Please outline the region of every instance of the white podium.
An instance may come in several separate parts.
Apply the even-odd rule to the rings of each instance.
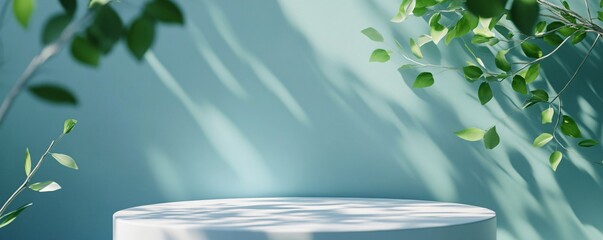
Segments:
[[[243,198],[178,202],[141,206],[118,211],[113,218],[113,240],[120,240],[445,240],[496,240],[496,221],[494,212],[484,208],[460,204],[411,200],[356,198]]]

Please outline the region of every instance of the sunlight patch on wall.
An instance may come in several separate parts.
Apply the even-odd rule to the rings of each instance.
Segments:
[[[211,145],[223,160],[229,165],[239,178],[241,185],[254,192],[260,192],[271,189],[274,182],[268,168],[260,154],[251,143],[235,125],[220,111],[212,105],[208,103],[197,105],[156,57],[153,52],[148,52],[145,56],[145,58],[162,83],[177,97],[192,116],[197,124],[205,135]]]
[[[597,112],[594,108],[591,103],[590,103],[582,96],[577,96],[577,102],[579,106],[580,112],[579,120],[585,125],[587,129],[595,131],[599,128],[601,127],[599,122],[597,120]]]
[[[454,180],[454,168],[451,161],[439,150],[432,140],[427,137],[423,133],[414,131],[409,131],[404,133],[399,141],[401,160],[400,164],[402,168],[411,168],[413,172],[417,172],[422,174],[417,175],[421,180],[424,185],[429,191],[429,193],[435,196],[439,199],[445,199],[448,201],[455,201],[457,198],[457,189]]]
[[[146,156],[149,162],[149,166],[156,181],[157,186],[164,196],[171,200],[181,200],[187,198],[187,191],[185,188],[186,184],[183,183],[179,171],[175,168],[173,159],[172,159],[156,146],[149,146],[146,151]]]
[[[259,59],[252,53],[246,50],[239,41],[228,20],[220,8],[216,6],[213,2],[205,1],[208,10],[217,30],[220,35],[237,56],[249,65],[251,69],[264,86],[273,93],[294,117],[301,123],[307,126],[311,124],[310,120],[301,106],[286,87],[270,69]]]
[[[190,33],[198,52],[206,61],[212,70],[219,79],[224,85],[227,89],[240,98],[247,98],[247,93],[240,84],[233,74],[224,63],[220,59],[209,44],[208,40],[206,38],[200,30],[198,26],[190,19],[187,23],[187,28]]]
[[[517,189],[513,186],[513,184],[503,180],[504,181],[490,183],[489,186],[494,199],[500,202],[497,212],[499,215],[504,213],[504,216],[498,216],[503,218],[507,221],[503,224],[510,227],[510,229],[506,229],[508,232],[521,233],[522,239],[541,240],[540,234],[536,231],[534,226],[529,221],[528,212],[532,212],[539,209],[537,200],[524,188],[521,188],[522,194],[519,194]],[[512,240],[516,238],[508,238]],[[499,236],[500,238],[504,236]]]

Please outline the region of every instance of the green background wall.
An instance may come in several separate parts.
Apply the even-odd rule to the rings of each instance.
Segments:
[[[63,119],[76,117],[80,122],[73,133],[56,148],[56,152],[68,153],[78,161],[80,171],[72,171],[47,160],[36,179],[55,180],[63,186],[62,191],[51,193],[24,193],[16,204],[33,201],[34,205],[15,222],[0,231],[0,239],[75,239],[102,240],[111,238],[113,212],[132,206],[170,201],[238,197],[279,196],[330,196],[422,199],[466,203],[490,208],[498,213],[498,238],[502,240],[521,239],[603,239],[603,204],[602,167],[591,162],[602,160],[602,147],[569,152],[555,174],[548,167],[549,149],[533,149],[531,139],[552,126],[540,126],[538,106],[524,114],[513,106],[523,100],[504,85],[487,108],[481,107],[476,97],[477,85],[469,85],[456,71],[437,74],[435,86],[424,90],[412,90],[413,73],[400,74],[396,69],[402,63],[398,57],[386,64],[367,63],[372,49],[383,47],[360,34],[360,30],[370,26],[377,28],[389,39],[396,38],[406,44],[409,38],[428,32],[427,20],[415,18],[404,24],[389,23],[400,1],[242,0],[181,0],[180,4],[187,17],[185,27],[161,26],[154,50],[139,64],[129,56],[122,42],[102,63],[98,70],[76,64],[66,51],[43,67],[32,83],[52,81],[66,85],[75,91],[80,101],[77,108],[48,105],[27,94],[21,95],[0,130],[0,199],[6,199],[23,178],[22,157],[27,146],[38,157],[53,137],[61,132]],[[0,31],[2,60],[0,68],[0,94],[4,94],[29,61],[41,48],[39,33],[44,21],[60,10],[57,1],[40,1],[29,29],[22,30],[9,14]],[[598,46],[564,100],[565,109],[577,120],[586,136],[601,140],[603,106],[601,70],[603,46]],[[554,59],[543,64],[542,75],[548,77],[556,89],[566,82],[585,52],[584,44],[576,48],[564,47]],[[481,144],[461,141],[451,133],[469,126],[488,128],[496,124],[503,142],[493,151],[484,150]],[[437,63],[459,66],[469,58],[460,41],[447,46],[426,45],[427,60]],[[127,20],[137,12],[142,1],[123,0],[115,5]]]

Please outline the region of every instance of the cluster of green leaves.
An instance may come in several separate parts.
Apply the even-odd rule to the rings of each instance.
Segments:
[[[19,214],[32,205],[32,203],[26,204],[14,210],[3,215],[4,212],[13,200],[26,188],[28,188],[33,191],[40,192],[52,192],[61,189],[60,185],[54,181],[46,181],[31,183],[32,178],[35,174],[48,154],[60,164],[68,168],[77,170],[78,167],[74,159],[68,155],[59,153],[53,153],[51,151],[55,144],[67,134],[71,132],[77,123],[77,120],[73,119],[69,119],[64,122],[63,131],[57,140],[52,141],[50,145],[46,151],[32,169],[32,162],[29,148],[26,148],[25,155],[25,161],[24,165],[25,173],[25,179],[23,183],[7,201],[5,202],[0,210],[0,228],[3,228],[13,222]]]
[[[556,136],[557,131],[569,137],[581,139],[582,135],[576,122],[563,112],[560,101],[561,90],[551,97],[546,90],[534,87],[532,83],[540,77],[540,62],[551,56],[565,43],[580,44],[589,33],[597,36],[595,43],[603,33],[601,28],[589,18],[585,18],[574,12],[566,1],[562,1],[564,6],[558,6],[544,0],[513,0],[509,10],[505,9],[508,4],[506,0],[403,0],[396,14],[390,21],[397,23],[404,22],[410,15],[428,18],[429,32],[416,38],[410,38],[408,47],[414,58],[405,54],[407,50],[398,41],[394,40],[400,53],[405,61],[398,70],[426,68],[458,69],[470,85],[478,83],[476,91],[477,98],[482,106],[487,104],[495,97],[491,85],[504,83],[519,95],[525,96],[524,109],[543,104],[546,109],[542,112],[540,122],[544,124],[551,124],[557,114],[557,120],[551,132],[542,133],[534,139],[533,147],[542,147],[554,139],[561,148],[566,148]],[[421,48],[428,43],[438,44],[442,41],[447,45],[459,38],[473,59],[463,66],[449,67],[429,64],[425,62]],[[469,141],[483,141],[485,148],[493,149],[501,142],[495,126],[486,130],[473,127],[454,132],[459,138]],[[412,84],[413,88],[424,88],[432,86],[436,82],[431,72],[420,72]],[[389,62],[394,51],[381,48],[372,51],[369,62]],[[360,31],[371,40],[377,42],[385,42],[385,37],[375,29],[370,27]],[[552,170],[556,170],[564,154],[555,148],[549,159]],[[471,47],[483,47],[495,52],[488,56],[477,56]],[[592,147],[599,143],[594,139],[582,139],[577,145],[583,147]],[[539,22],[541,6],[553,14]],[[507,56],[511,51],[514,56],[523,56],[524,61],[510,62]],[[545,54],[541,47],[545,44],[551,45],[553,50]],[[598,10],[598,18],[603,22],[603,12]],[[558,106],[553,105],[555,100],[559,101]],[[485,64],[484,59],[494,64]],[[575,73],[566,86],[574,79]],[[466,43],[470,38],[471,46]]]
[[[86,16],[92,18],[76,19],[77,0],[58,0],[64,11],[49,18],[44,27],[41,38],[43,45],[60,44],[59,40],[65,41],[70,39],[60,39],[72,37],[66,29],[76,21],[85,21],[90,22],[81,29],[74,29],[76,35],[71,39],[70,52],[74,59],[87,66],[96,67],[100,64],[101,57],[107,55],[120,40],[124,40],[130,52],[137,60],[141,60],[146,52],[152,47],[154,41],[156,28],[159,23],[180,25],[184,23],[183,15],[178,6],[169,0],[150,0],[144,6],[140,14],[128,25],[124,23],[112,5],[110,0],[90,0]],[[51,83],[42,83],[30,87],[29,92],[41,99],[51,103],[75,105],[78,101],[73,93],[63,86]],[[27,27],[36,5],[36,0],[13,0],[13,12],[17,20],[23,27]]]

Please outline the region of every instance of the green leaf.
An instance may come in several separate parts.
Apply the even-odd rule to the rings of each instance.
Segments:
[[[491,37],[490,39],[489,37],[488,45],[493,46],[499,43],[500,41],[499,39],[495,37]]]
[[[507,0],[467,0],[466,3],[467,9],[473,13],[481,17],[488,18],[494,17],[499,15],[503,13],[506,1]]]
[[[557,171],[556,170],[562,159],[563,155],[560,151],[556,151],[552,153],[549,159],[549,162],[551,167],[553,171]]]
[[[485,131],[481,129],[470,127],[472,128],[468,128],[455,132],[454,134],[460,138],[465,140],[468,141],[477,141],[482,140],[485,134]]]
[[[445,44],[448,46],[455,37],[456,39],[457,29],[454,25],[449,31],[445,38]]]
[[[404,64],[397,69],[400,71],[408,69],[411,69],[419,67],[419,65],[415,64]]]
[[[511,20],[519,30],[523,33],[527,35],[532,35],[534,31],[534,28],[540,14],[539,13],[540,8],[537,0],[514,0],[510,10],[510,16]]]
[[[413,15],[416,16],[423,16],[426,12],[427,14],[428,9],[424,7],[420,8],[415,7],[415,8],[412,12]]]
[[[100,59],[101,53],[99,49],[94,45],[90,42],[88,38],[81,36],[77,36],[72,40],[71,47],[71,54],[77,61],[86,65],[94,67],[98,66]]]
[[[456,36],[454,37],[460,37],[466,34],[472,30],[473,28],[477,27],[479,22],[479,18],[476,16],[470,13],[471,12],[464,11],[462,14],[462,18],[459,20],[455,26],[456,32],[455,31]]]
[[[548,133],[543,133],[534,139],[534,140],[532,145],[539,148],[545,145],[553,139],[553,135],[552,135]]]
[[[66,167],[71,168],[77,170],[78,168],[78,167],[74,159],[67,155],[63,154],[55,153],[51,153],[51,156],[61,164]]]
[[[75,96],[71,92],[62,86],[46,83],[43,84],[40,84],[29,87],[29,91],[35,96],[39,98],[48,102],[58,104],[77,105],[77,100]]]
[[[566,1],[562,1],[563,6],[568,10],[570,10],[570,7],[568,2]]]
[[[533,91],[531,91],[532,95],[524,105],[523,108],[527,108],[537,103],[544,102],[548,102],[548,99],[549,97],[547,92],[543,90],[539,89]]]
[[[563,43],[563,38],[561,38],[558,34],[554,33],[550,33],[552,34],[545,35],[543,38],[544,41],[549,44],[556,47]]]
[[[480,44],[489,42],[491,37],[484,36],[479,34],[475,34],[471,41],[472,44]]]
[[[415,42],[418,47],[421,47],[426,44],[433,41],[431,36],[427,35],[422,35],[418,37],[416,42]]]
[[[71,132],[77,123],[78,121],[75,119],[66,119],[64,123],[64,127],[63,134],[67,134]]]
[[[32,203],[30,203],[22,206],[13,211],[10,212],[2,216],[0,216],[0,228],[2,228],[6,226],[15,220],[18,215],[24,210],[32,205]]]
[[[383,63],[389,61],[390,59],[390,57],[389,52],[383,49],[377,49],[373,51],[370,57],[369,62],[379,62]]]
[[[586,35],[586,32],[582,31],[579,32],[575,35],[572,37],[572,44],[577,44],[581,42],[585,39]]]
[[[581,138],[582,136],[581,132],[578,127],[576,123],[570,116],[564,115],[562,118],[561,128],[561,132],[566,135],[572,137],[577,138]]]
[[[493,97],[493,93],[489,83],[485,82],[484,82],[480,84],[478,91],[478,97],[480,101],[481,104],[484,105],[489,102],[492,98]]]
[[[436,44],[438,44],[441,39],[448,33],[448,28],[447,28],[439,23],[441,17],[440,13],[433,14],[429,21],[430,29],[430,34],[432,38],[432,41]]]
[[[26,175],[27,176],[29,176],[31,172],[31,157],[30,152],[28,148],[26,148],[25,161],[24,167]]]
[[[413,84],[413,88],[423,88],[431,86],[434,84],[434,78],[431,72],[421,72],[417,77],[414,83]]]
[[[542,51],[536,44],[526,41],[522,43],[521,42],[521,47],[525,55],[532,58],[538,58],[542,57]]]
[[[107,4],[102,6],[96,15],[93,22],[86,30],[87,36],[91,43],[95,45],[103,54],[109,53],[122,36],[124,32],[124,26],[122,21],[119,16],[111,6]]]
[[[463,68],[463,71],[466,79],[473,81],[477,80],[478,79],[482,76],[483,72],[482,69],[476,66],[475,66],[470,65]]]
[[[60,14],[54,16],[48,20],[44,28],[42,35],[42,41],[45,45],[55,41],[55,40],[59,38],[64,29],[68,26],[72,19],[71,15],[64,14]]]
[[[554,21],[554,22],[549,23],[546,28],[546,31],[549,32],[556,30],[560,30],[561,28],[565,26],[566,25],[562,22],[558,21]]]
[[[61,189],[61,186],[57,183],[53,181],[47,181],[43,182],[39,182],[29,185],[29,188],[34,191],[41,192],[49,192],[56,191]]]
[[[487,27],[489,30],[493,30],[496,25],[498,25],[499,21],[502,19],[503,15],[503,14],[500,15],[496,17],[493,17],[490,21],[490,22]]]
[[[88,5],[89,9],[90,8],[97,6],[103,6],[110,2],[111,1],[113,0],[90,0],[90,1]]]
[[[487,131],[484,136],[484,146],[488,149],[493,149],[500,143],[500,139],[498,134],[496,131],[496,127],[493,127]]]
[[[495,57],[495,63],[498,68],[506,72],[510,71],[511,70],[511,66],[507,60],[505,56],[507,54],[508,50],[501,50],[500,52],[499,50]]]
[[[577,28],[576,28],[572,26],[564,26],[560,28],[559,29],[558,31],[562,36],[567,37],[568,37],[573,34],[577,31]]]
[[[416,3],[416,8],[422,8],[434,6],[441,2],[440,0],[417,0]]]
[[[603,11],[599,11],[598,10],[597,15],[598,20],[603,21]],[[603,0],[602,0],[602,2],[603,4]]]
[[[543,35],[541,34],[545,33],[545,29],[547,25],[546,21],[541,21],[536,24],[534,35],[538,36],[539,35]]]
[[[145,9],[144,8],[145,13],[161,22],[167,23],[182,24],[184,23],[184,19],[182,14],[178,6],[171,1],[163,0],[155,0],[146,4]]]
[[[396,15],[391,19],[392,22],[399,23],[405,20],[413,11],[416,5],[416,1],[414,0],[403,0]]]
[[[422,59],[423,57],[423,55],[421,51],[420,46],[418,46],[415,42],[413,38],[410,38],[410,43],[411,51],[416,58]]]
[[[549,98],[548,93],[545,91],[540,89],[536,89],[538,90],[531,91],[533,99],[538,100],[542,102],[547,102]]]
[[[34,10],[35,6],[35,0],[13,0],[13,12],[17,20],[22,27],[25,28],[27,27]],[[10,0],[6,0],[4,1],[8,1]]]
[[[370,39],[377,42],[383,42],[384,40],[383,36],[375,29],[371,27],[370,27],[362,30],[361,33],[362,33]]]
[[[551,107],[550,107],[546,109],[541,113],[541,120],[542,124],[552,123],[552,121],[554,113],[554,109]]]
[[[598,141],[591,139],[585,139],[587,140],[580,141],[578,144],[579,146],[584,147],[592,147],[598,145],[599,143]]]
[[[60,3],[67,15],[73,16],[77,8],[77,0],[60,0]]]
[[[523,94],[527,94],[528,92],[525,79],[522,76],[518,75],[513,76],[512,85],[513,90],[519,93]]]
[[[540,64],[532,64],[528,69],[525,75],[525,78],[526,84],[533,83],[531,82],[535,81],[538,76],[540,72]]]
[[[154,40],[155,30],[155,23],[153,20],[143,16],[141,16],[133,22],[127,34],[127,44],[130,51],[138,60],[141,60],[149,48],[151,47]],[[386,51],[382,49],[377,49],[372,55],[370,60],[371,62],[379,60],[382,60],[382,62],[389,60],[389,55]]]

